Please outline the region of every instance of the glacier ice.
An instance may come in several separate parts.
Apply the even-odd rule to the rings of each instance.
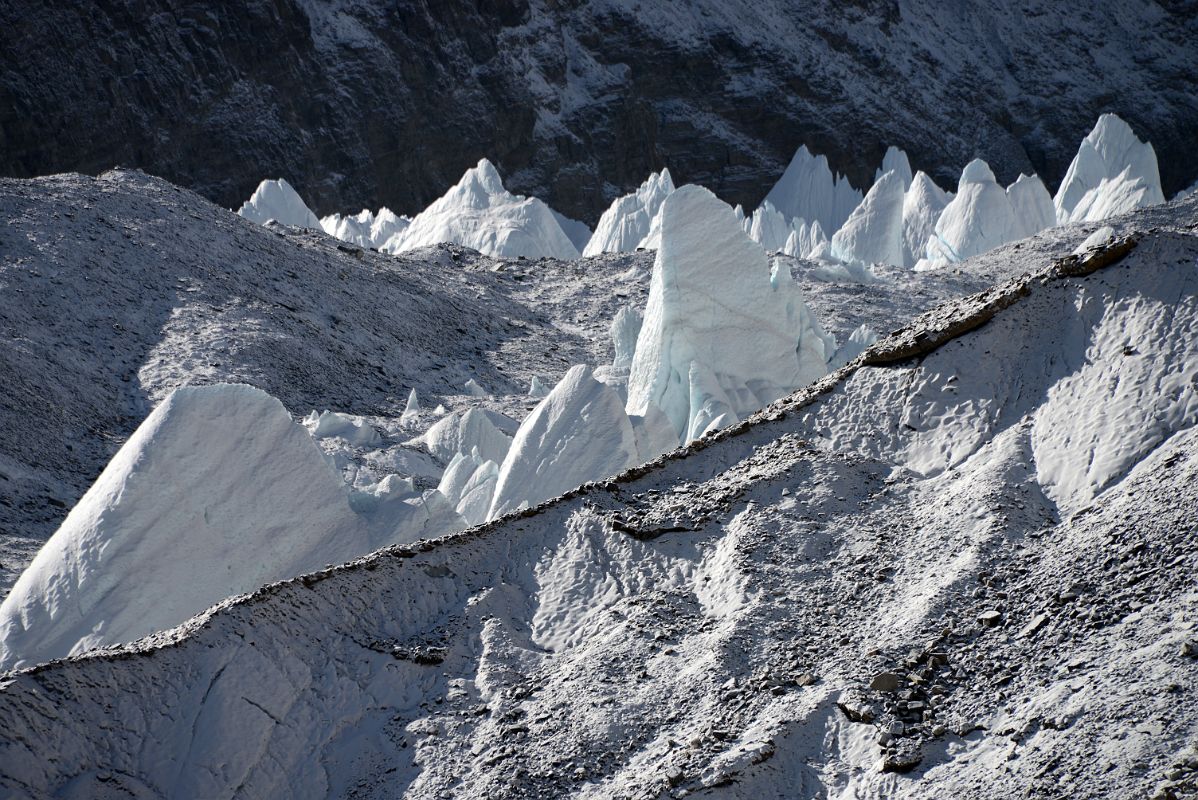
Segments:
[[[613,346],[613,357],[612,366],[617,369],[627,369],[631,367],[637,341],[643,322],[643,315],[638,309],[632,306],[623,306],[616,314],[609,328]]]
[[[463,175],[460,181],[413,219],[406,229],[394,235],[384,248],[390,254],[447,242],[460,244],[491,256],[513,258],[521,256],[529,258],[549,257],[566,260],[578,258],[579,252],[549,207],[537,198],[514,195],[506,191],[495,167],[485,158]]]
[[[595,230],[582,253],[583,256],[592,256],[607,252],[630,252],[634,250],[649,238],[653,221],[665,197],[675,190],[668,168],[658,173],[654,173],[634,192],[617,198],[600,218]]]
[[[671,451],[679,446],[680,440],[669,419],[655,404],[649,403],[645,408],[645,413],[638,415],[628,415],[634,431],[639,462],[643,463],[653,460],[663,454]]]
[[[370,227],[374,214],[365,208],[358,214],[354,215],[335,213],[320,219],[320,225],[324,232],[343,241],[365,247],[372,246]]]
[[[883,158],[882,165],[875,173],[875,184],[885,174],[892,171],[896,173],[902,182],[904,192],[908,189],[914,180],[908,157],[904,151],[894,146],[889,146]]]
[[[630,372],[627,409],[629,415],[645,415],[654,404],[667,416],[678,438],[687,435],[700,408],[691,408],[691,361],[713,374],[737,415],[743,415],[826,373],[827,343],[789,272],[771,271],[763,249],[745,234],[731,209],[703,187],[684,186],[664,202],[661,215],[662,240],[654,264],[649,297]]]
[[[926,262],[916,266],[932,267],[961,261],[999,246],[1007,242],[1015,220],[1010,200],[1005,189],[997,183],[993,173],[984,161],[976,158],[965,167],[959,181],[957,194],[946,206],[937,221],[933,235],[929,238],[926,248]]]
[[[437,486],[438,492],[447,499],[450,504],[456,506],[459,502],[466,486],[475,472],[484,462],[479,454],[478,447],[473,447],[470,453],[456,452],[446,467]]]
[[[1038,177],[1022,175],[1005,191],[997,182],[988,165],[978,158],[966,165],[961,176],[957,193],[944,208],[926,245],[925,259],[916,265],[916,269],[926,269],[961,261],[1005,244],[1034,234],[1053,223],[1053,216],[1050,212],[1048,191]]]
[[[1107,225],[1100,227],[1087,236],[1085,240],[1072,252],[1076,255],[1081,255],[1092,249],[1099,247],[1105,244],[1114,237],[1115,232],[1112,226]]]
[[[159,405],[125,443],[20,578],[0,608],[0,671],[139,637],[174,626],[224,598],[370,552],[380,546],[460,527],[461,521],[450,509],[416,500],[380,503],[379,516],[362,516],[351,506],[351,493],[315,443],[276,398],[250,386],[221,384],[176,389]],[[372,488],[376,499],[405,494],[408,485],[400,479]]]
[[[263,180],[237,213],[241,216],[253,222],[264,224],[272,219],[280,223],[293,226],[321,230],[321,222],[305,203],[294,189],[285,179],[280,178],[276,180]]]
[[[420,406],[415,388],[411,388],[404,410],[401,416],[401,425],[408,426],[415,424],[419,420]]]
[[[783,248],[782,253],[796,258],[819,259],[830,258],[830,243],[818,220],[814,221],[809,224],[803,219],[792,220],[792,229]]]
[[[456,511],[468,525],[477,525],[486,521],[499,477],[499,468],[495,461],[488,460],[478,465],[461,489]]]
[[[830,370],[838,369],[856,358],[877,341],[878,337],[877,333],[866,324],[862,324],[852,331],[848,339],[837,348],[828,365]]]
[[[846,178],[833,175],[825,155],[813,156],[804,144],[798,150],[783,174],[764,199],[788,219],[804,219],[810,223],[818,221],[824,231],[837,231],[863,198],[861,192],[853,188]]]
[[[1054,199],[1057,223],[1098,221],[1112,215],[1164,202],[1157,159],[1152,145],[1139,139],[1129,125],[1114,113],[1101,116],[1090,133],[1083,139]]]
[[[578,252],[582,253],[589,243],[592,233],[589,227],[583,222],[568,217],[551,208],[551,212],[561,228]]]
[[[371,425],[361,418],[326,410],[320,413],[314,411],[302,421],[315,439],[334,437],[342,438],[354,446],[362,447],[376,444],[380,438],[379,434]]]
[[[747,222],[747,232],[752,239],[760,244],[766,252],[775,252],[783,250],[793,230],[786,217],[774,207],[767,199],[757,208]]]
[[[455,412],[440,419],[421,436],[415,439],[413,443],[422,443],[434,457],[445,463],[451,462],[455,454],[469,454],[477,447],[482,460],[502,461],[511,443],[511,435],[503,429],[515,430],[515,422],[497,412],[475,407],[461,413]]]
[[[1104,179],[1093,189],[1087,192],[1074,208],[1069,221],[1076,222],[1099,221],[1143,207],[1157,204],[1164,201],[1158,198],[1159,191],[1150,185],[1144,178],[1133,177],[1130,166],[1114,178]]]
[[[480,384],[473,378],[467,380],[463,386],[469,395],[479,398],[486,398],[490,397],[490,393]]]
[[[619,394],[615,389],[595,379],[585,365],[572,366],[555,387],[522,422],[501,465],[488,518],[492,519],[526,505],[532,506],[570,490],[583,483],[621,472],[638,461],[636,436]]]
[[[410,219],[395,214],[384,206],[377,214],[365,209],[354,215],[333,214],[320,219],[321,228],[328,234],[344,241],[364,247],[382,249],[393,236],[406,229],[410,223]]]
[[[943,190],[925,173],[921,171],[915,174],[905,195],[903,206],[903,266],[912,267],[924,256],[926,243],[934,233],[937,221],[953,195]]]
[[[540,399],[546,396],[549,390],[546,388],[538,376],[535,375],[531,377],[530,386],[527,396],[533,399]]]
[[[1055,212],[1051,196],[1039,177],[1021,174],[1013,184],[1006,189],[1013,214],[1013,225],[1007,236],[1009,242],[1029,237],[1055,224]]]
[[[870,264],[879,263],[903,266],[903,214],[906,189],[903,176],[899,172],[892,170],[882,175],[871,188],[862,201],[831,239],[831,257],[849,264]]]

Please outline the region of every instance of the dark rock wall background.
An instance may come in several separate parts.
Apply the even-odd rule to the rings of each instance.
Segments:
[[[730,202],[756,205],[802,142],[824,154],[859,186],[867,185],[888,143],[904,147],[914,163],[951,189],[962,166],[975,155],[988,159],[1002,181],[1037,170],[1053,189],[1100,112],[1116,111],[1157,148],[1167,197],[1198,179],[1198,4],[1191,2],[991,2],[907,0],[802,3],[797,0],[474,0],[248,0],[222,4],[177,0],[107,0],[85,3],[0,1],[0,174],[18,176],[136,166],[191,188],[228,207],[238,207],[262,177],[287,177],[319,214],[385,205],[409,215],[423,208],[483,155],[495,160],[511,190],[539,195],[559,210],[593,224],[612,197],[637,185],[650,171],[669,165],[677,181],[704,183]]]

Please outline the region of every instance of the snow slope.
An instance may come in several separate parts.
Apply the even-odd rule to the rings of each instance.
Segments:
[[[0,729],[0,785],[13,794],[117,792],[151,797],[248,795],[464,797],[785,796],[1001,798],[1033,793],[1099,797],[1150,796],[1163,783],[1180,795],[1196,786],[1193,639],[1195,549],[1190,527],[1198,507],[1194,420],[1185,394],[1149,391],[1196,364],[1191,330],[1198,321],[1198,203],[1124,218],[1121,229],[1155,227],[1133,248],[1052,264],[1039,246],[1003,249],[1019,277],[966,300],[953,301],[877,343],[856,363],[687,451],[456,537],[381,553],[228,601],[183,626],[140,643],[11,675],[1,686]],[[1164,409],[1166,424],[1113,450],[1057,427],[1125,374],[1146,391],[1112,399],[1120,410]],[[1093,447],[1119,456],[1097,473],[1078,468]],[[1073,489],[1053,476],[1054,454],[1073,465]]]
[[[571,259],[579,257],[579,251],[559,223],[553,211],[538,198],[514,195],[506,191],[495,167],[484,157],[474,168],[467,170],[459,182],[412,219],[410,224],[386,243],[386,252],[397,253],[442,243],[456,243],[495,257],[555,258]]]

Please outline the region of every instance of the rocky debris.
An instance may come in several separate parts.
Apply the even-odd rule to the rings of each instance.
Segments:
[[[901,678],[898,674],[891,672],[881,672],[874,676],[870,684],[870,689],[882,692],[893,692],[897,690],[901,684]]]
[[[997,627],[1000,623],[1002,619],[1002,613],[994,609],[989,609],[978,615],[978,620],[987,627]]]

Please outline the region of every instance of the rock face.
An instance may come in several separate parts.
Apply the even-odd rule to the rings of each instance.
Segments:
[[[700,182],[730,202],[753,207],[804,142],[863,189],[891,143],[945,186],[974,155],[986,159],[1005,186],[1022,170],[1056,186],[1098,111],[1116,111],[1157,149],[1167,196],[1194,182],[1198,80],[1198,19],[1183,3],[1103,0],[1080,9],[1045,5],[1034,14],[1011,14],[999,4],[949,16],[933,1],[860,0],[852,4],[694,0],[634,5],[614,0],[545,4],[506,0],[484,3],[363,0],[249,0],[217,9],[147,0],[98,7],[30,0],[0,10],[0,174],[24,176],[67,170],[94,172],[119,164],[138,166],[235,208],[263,177],[285,175],[318,214],[385,205],[401,214],[417,214],[481,157],[493,158],[514,193],[537,195],[565,214],[593,224],[614,198],[636,188],[647,174],[668,165],[677,183]],[[73,69],[62,69],[62,51],[70,50]]]

